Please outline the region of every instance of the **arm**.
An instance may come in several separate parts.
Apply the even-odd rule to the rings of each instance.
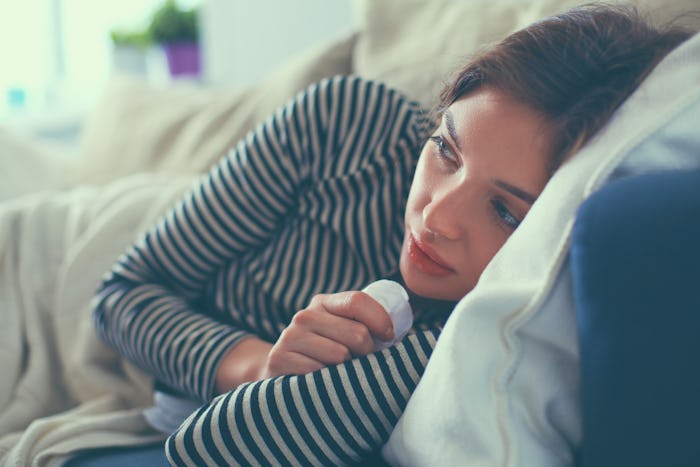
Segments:
[[[409,335],[399,344],[382,351],[303,375],[285,376],[249,383],[219,397],[193,414],[166,442],[166,452],[171,463],[177,465],[343,465],[358,462],[380,449],[387,440],[405,407],[423,372],[436,341],[440,329],[436,328]]]
[[[119,352],[169,386],[205,401],[215,393],[215,375],[224,355],[233,356],[236,346],[252,333],[271,341],[296,311],[318,291],[310,287],[282,286],[287,295],[275,300],[257,301],[251,310],[243,298],[231,309],[231,292],[224,280],[227,266],[260,251],[259,272],[277,268],[280,280],[270,275],[279,284],[304,275],[299,272],[301,258],[281,272],[278,250],[285,247],[279,239],[304,238],[304,230],[284,230],[296,218],[308,191],[316,195],[306,198],[304,228],[329,228],[344,233],[349,225],[361,225],[353,216],[363,220],[378,214],[357,208],[337,213],[313,202],[322,198],[314,185],[327,179],[339,186],[342,175],[360,165],[395,164],[396,168],[382,168],[384,174],[406,170],[413,163],[396,153],[383,159],[360,160],[369,144],[382,145],[383,138],[407,149],[414,147],[421,131],[415,127],[417,108],[378,85],[354,78],[335,78],[311,88],[273,116],[227,155],[208,175],[123,256],[104,281],[95,302],[94,317],[99,334]],[[344,268],[354,271],[350,278],[360,285],[380,274],[368,268],[369,261],[388,261],[370,250],[377,246],[354,239],[367,237],[352,233],[322,244],[348,253],[341,258],[326,258],[327,264],[308,266],[335,272],[318,274],[316,286],[328,291],[353,287],[337,279]],[[394,181],[408,178],[408,174],[391,174],[396,191],[403,185]],[[225,291],[221,304],[214,299],[216,289]],[[376,228],[383,235],[389,228],[375,225],[366,229]],[[251,321],[244,318],[251,313],[258,313]],[[336,190],[330,183],[320,188]],[[393,133],[380,138],[379,132]],[[359,259],[347,262],[348,255]]]
[[[215,316],[205,295],[215,274],[227,263],[266,243],[293,206],[296,192],[304,182],[306,159],[291,148],[274,147],[277,167],[268,167],[259,160],[266,154],[250,141],[269,132],[270,124],[279,127],[274,136],[288,139],[290,112],[297,112],[297,103],[293,103],[257,130],[257,134],[237,146],[170,211],[125,254],[105,278],[97,296],[94,317],[99,334],[123,355],[170,386],[202,400],[208,400],[213,394],[212,375],[222,355],[249,335],[246,329],[222,321],[221,316]],[[275,170],[289,174],[288,183],[274,184],[269,182],[276,178]],[[269,192],[261,193],[250,181],[269,188]]]

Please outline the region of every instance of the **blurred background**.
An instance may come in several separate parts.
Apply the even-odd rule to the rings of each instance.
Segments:
[[[72,141],[79,132],[81,123],[110,76],[115,73],[127,73],[139,76],[155,86],[189,85],[206,87],[225,86],[244,86],[259,79],[275,66],[314,44],[352,29],[356,22],[350,0],[255,0],[103,0],[0,0],[3,12],[0,18],[0,125],[56,140]]]

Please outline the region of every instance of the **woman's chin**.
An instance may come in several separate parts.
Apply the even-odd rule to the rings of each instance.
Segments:
[[[405,285],[412,293],[421,297],[430,299],[446,301],[458,301],[473,288],[456,282],[457,277],[438,277],[427,274],[411,264],[410,260],[406,255],[402,255],[400,259],[399,266],[400,272]]]
[[[432,299],[445,300],[450,299],[444,296],[445,292],[444,287],[444,282],[436,281],[431,277],[423,273],[410,265],[406,259],[402,256],[400,263],[400,272],[405,285],[413,294],[426,298]]]

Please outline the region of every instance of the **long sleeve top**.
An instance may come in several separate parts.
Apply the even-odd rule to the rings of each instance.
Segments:
[[[396,272],[404,232],[403,213],[415,164],[431,125],[419,106],[382,84],[353,77],[335,77],[311,86],[255,129],[233,149],[121,257],[105,278],[95,301],[94,318],[99,335],[115,349],[174,390],[209,403],[192,416],[167,443],[170,461],[179,464],[213,463],[330,464],[350,463],[375,450],[387,439],[423,370],[442,323],[431,314],[416,317],[417,331],[392,348],[303,376],[287,376],[243,385],[213,401],[216,367],[225,353],[250,333],[273,343],[297,311],[305,307],[315,294],[357,289]]]

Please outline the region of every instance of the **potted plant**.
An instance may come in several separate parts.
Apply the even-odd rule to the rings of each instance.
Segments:
[[[113,45],[113,61],[114,65],[117,70],[140,74],[146,74],[146,51],[151,43],[150,35],[145,31],[111,30],[110,35]]]
[[[148,31],[152,40],[163,47],[166,55],[171,76],[193,75],[198,76],[200,72],[199,34],[196,9],[181,9],[174,0],[166,0],[164,4],[154,12]]]

